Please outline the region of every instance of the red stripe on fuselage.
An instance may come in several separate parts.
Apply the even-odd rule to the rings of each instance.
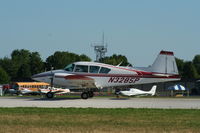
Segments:
[[[86,77],[88,76],[82,75],[69,75],[64,77],[65,79],[76,80],[93,80],[93,79]]]
[[[82,74],[77,74],[65,76],[54,76],[57,78],[62,78],[74,80],[92,80],[92,77],[127,77],[142,78],[156,78],[171,79],[179,79],[180,77],[179,75],[175,75],[167,76],[169,75],[164,76],[148,75],[140,75],[124,74],[95,74],[86,73]]]

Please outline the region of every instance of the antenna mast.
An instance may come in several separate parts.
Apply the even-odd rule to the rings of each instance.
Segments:
[[[104,33],[103,31],[102,38],[102,42],[100,43],[92,43],[92,47],[94,47],[94,50],[96,54],[96,60],[94,61],[98,62],[101,61],[99,60],[105,57],[105,53],[107,52],[107,44],[105,44],[104,37]]]

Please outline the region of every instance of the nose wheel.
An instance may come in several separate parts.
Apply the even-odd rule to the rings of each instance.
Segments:
[[[49,91],[46,95],[46,97],[50,99],[53,98],[54,98],[54,93],[50,92]]]

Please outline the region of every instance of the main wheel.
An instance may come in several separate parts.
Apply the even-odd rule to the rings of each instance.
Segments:
[[[89,97],[87,92],[83,92],[81,95],[81,98],[84,99],[88,99],[88,97]]]
[[[91,99],[94,95],[93,91],[88,91],[88,94]]]
[[[47,98],[53,98],[54,97],[54,93],[50,92],[49,91],[46,95]]]

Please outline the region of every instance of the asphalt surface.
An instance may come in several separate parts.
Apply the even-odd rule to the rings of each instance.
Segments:
[[[200,109],[200,98],[94,98],[85,100],[78,98],[58,98],[50,99],[34,97],[0,97],[0,107],[46,107],[51,108],[49,107],[58,108],[62,107],[65,108],[69,107],[86,108],[90,107],[93,108],[150,108],[175,109]]]

